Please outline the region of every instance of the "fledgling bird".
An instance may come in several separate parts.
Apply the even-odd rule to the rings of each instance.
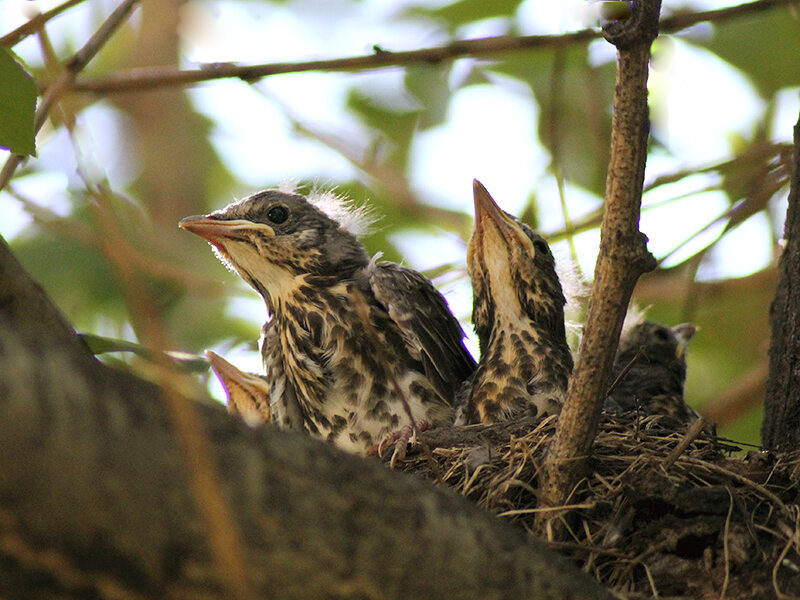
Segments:
[[[220,356],[212,351],[208,350],[205,353],[211,366],[227,395],[227,406],[229,414],[238,415],[251,427],[273,422],[270,405],[270,385],[264,376],[242,371]]]
[[[698,328],[689,322],[671,327],[650,321],[641,321],[623,332],[615,359],[612,380],[615,384],[605,403],[605,408],[612,412],[623,412],[637,409],[646,415],[655,414],[670,415],[686,423],[694,422],[700,416],[684,401],[684,386],[687,370],[686,354],[689,343]]]
[[[305,431],[349,451],[364,453],[411,423],[404,402],[415,420],[434,426],[452,423],[454,394],[462,382],[474,369],[475,363],[463,344],[464,333],[441,295],[422,274],[399,265],[369,258],[363,245],[347,228],[358,216],[333,194],[304,195],[268,189],[205,216],[187,217],[179,226],[208,240],[219,257],[262,296],[270,317],[263,327],[260,345],[269,386],[271,417],[280,427]]]
[[[490,423],[531,413],[541,416],[560,412],[573,362],[565,334],[564,308],[566,301],[555,268],[555,260],[545,239],[511,215],[500,209],[484,186],[475,179],[473,183],[475,218],[475,225],[468,247],[467,261],[474,292],[473,323],[480,342],[481,358],[467,390],[466,422]]]

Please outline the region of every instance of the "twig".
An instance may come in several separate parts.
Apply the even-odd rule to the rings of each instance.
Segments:
[[[608,396],[615,390],[635,364],[643,355],[643,347],[641,347],[634,356],[623,368],[611,384],[606,391],[606,396]]]
[[[230,504],[223,493],[214,451],[202,427],[196,408],[180,388],[181,377],[176,377],[175,366],[163,352],[155,355],[156,363],[155,381],[163,390],[163,398],[170,421],[179,441],[186,469],[188,484],[198,512],[206,529],[211,555],[220,581],[233,599],[250,600],[255,598],[248,577],[247,565],[243,553],[244,545],[234,520]],[[106,245],[103,252],[115,269],[123,288],[131,314],[133,323],[139,323],[138,336],[155,349],[165,349],[170,347],[153,300],[148,294],[122,251],[124,237],[113,214],[109,199],[111,192],[104,188],[84,181],[97,200],[91,205],[103,228]]]
[[[206,65],[198,69],[182,70],[174,67],[158,66],[132,69],[102,78],[79,78],[71,88],[81,92],[110,93],[135,90],[139,91],[167,87],[181,87],[223,78],[238,78],[249,82],[272,75],[312,71],[356,71],[421,62],[434,63],[466,57],[484,57],[500,53],[538,48],[560,48],[597,39],[601,33],[591,29],[559,35],[501,36],[452,42],[443,46],[407,51],[394,52],[383,50],[368,55],[301,62],[288,62],[245,66],[228,63],[217,63]],[[662,33],[674,33],[701,22],[712,21],[717,22],[790,4],[797,0],[759,0],[750,3],[722,9],[682,14],[663,19],[659,27]]]
[[[667,471],[677,459],[697,437],[706,425],[707,421],[701,417],[696,421],[695,421],[678,444],[663,461],[662,467]]]
[[[597,506],[595,502],[585,502],[587,503],[582,503],[558,506],[556,507],[541,507],[521,509],[513,509],[498,513],[497,516],[501,517],[508,516],[513,516],[546,512],[579,509],[593,509]]]
[[[58,78],[46,89],[35,113],[34,130],[38,132],[47,119],[50,109],[63,92],[70,88],[78,73],[89,63],[115,32],[120,27],[140,0],[124,0],[111,14],[80,50],[75,53],[64,65],[64,70]],[[11,178],[25,156],[13,153],[7,160],[0,172],[0,192]]]
[[[772,571],[772,581],[777,600],[790,600],[794,597],[781,592],[778,580],[778,574],[781,565],[793,543],[792,538],[789,538],[774,564]]]
[[[730,489],[726,486],[726,490],[729,496],[730,502],[724,526],[723,537],[723,552],[725,567],[725,571],[723,583],[720,595],[720,600],[724,600],[730,580],[730,563],[729,540],[730,525],[734,503],[734,498]]]
[[[15,45],[27,37],[40,29],[51,19],[57,16],[63,12],[85,1],[86,0],[67,0],[67,1],[55,7],[48,11],[36,15],[24,24],[0,38],[0,46],[11,47]]]
[[[733,471],[724,468],[710,462],[704,461],[691,457],[679,457],[680,461],[707,469],[712,472],[728,477],[737,482],[753,490],[766,498],[773,503],[775,508],[779,509],[784,515],[788,513],[785,503],[776,495],[763,486],[748,478]]]
[[[647,82],[650,47],[658,32],[660,0],[634,2],[632,18],[627,21],[607,27],[605,33],[618,50],[618,65],[612,126],[611,155],[606,184],[605,210],[601,231],[600,249],[595,268],[595,281],[590,301],[586,326],[575,370],[569,384],[566,400],[544,465],[542,499],[545,504],[555,507],[563,503],[574,483],[580,479],[596,433],[618,341],[629,300],[638,277],[655,267],[655,260],[646,247],[646,238],[638,229],[649,127],[647,99]],[[536,524],[541,528],[545,523],[542,517]]]

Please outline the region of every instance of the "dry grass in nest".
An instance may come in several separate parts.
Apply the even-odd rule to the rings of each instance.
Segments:
[[[782,456],[752,451],[743,456],[729,456],[740,448],[723,443],[698,427],[689,433],[666,417],[628,415],[603,418],[590,463],[590,475],[579,483],[561,517],[568,537],[547,545],[565,554],[622,598],[707,598],[748,599],[800,597],[800,508],[797,504],[800,478],[800,452]],[[481,506],[532,531],[537,505],[537,480],[545,452],[555,431],[554,417],[537,423],[529,419],[505,424],[441,429],[422,434],[421,441],[430,449],[399,462],[398,468],[446,483]]]

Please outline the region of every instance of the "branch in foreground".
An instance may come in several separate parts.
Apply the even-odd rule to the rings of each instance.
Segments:
[[[0,277],[11,285],[0,290],[0,424],[0,516],[0,597],[117,598],[230,598],[229,592],[213,561],[206,527],[192,496],[180,447],[158,387],[96,362],[38,287],[31,282],[0,239]],[[460,496],[300,435],[265,428],[254,431],[216,406],[197,405],[199,419],[223,478],[222,491],[232,507],[248,570],[249,587],[257,597],[304,598],[460,598],[609,599],[609,593],[562,558],[538,546],[526,533],[482,511]]]
[[[618,47],[618,64],[612,128],[611,155],[606,184],[605,210],[601,231],[601,239],[587,321],[575,370],[570,380],[567,396],[544,468],[543,502],[551,507],[567,504],[572,489],[582,475],[598,425],[622,324],[633,289],[640,275],[655,268],[655,260],[646,247],[646,237],[638,230],[649,128],[647,98],[647,82],[650,47],[658,32],[660,0],[647,0],[634,3],[632,19],[606,28],[607,38]],[[548,523],[553,515],[546,515],[541,520]]]
[[[102,78],[80,77],[71,88],[77,92],[108,93],[149,90],[167,87],[184,87],[207,81],[226,78],[237,78],[250,82],[273,75],[312,71],[358,71],[423,62],[435,63],[466,57],[489,57],[495,54],[537,48],[560,48],[597,39],[601,35],[598,31],[588,29],[561,35],[501,36],[469,40],[458,40],[442,46],[409,51],[394,52],[379,50],[369,55],[302,62],[277,63],[245,66],[228,63],[216,63],[205,65],[201,68],[184,70],[162,66],[132,69]],[[797,0],[758,0],[751,3],[721,9],[675,15],[662,20],[660,27],[661,33],[674,33],[702,22],[718,22],[790,4]]]

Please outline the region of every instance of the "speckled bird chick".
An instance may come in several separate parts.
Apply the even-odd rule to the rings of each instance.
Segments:
[[[671,327],[650,321],[642,321],[623,331],[615,360],[612,382],[618,379],[605,404],[606,409],[613,412],[621,412],[638,409],[645,414],[661,414],[673,416],[684,422],[692,422],[700,416],[684,401],[684,386],[687,370],[686,354],[689,343],[697,329],[693,324],[685,323]],[[627,372],[620,376],[628,366]]]
[[[218,256],[262,296],[270,317],[262,329],[261,348],[270,395],[271,418],[282,428],[303,430],[347,450],[362,453],[411,422],[401,400],[406,399],[414,419],[434,426],[452,422],[454,393],[476,365],[463,344],[463,331],[442,297],[423,275],[393,263],[370,260],[363,246],[347,228],[359,216],[331,194],[305,196],[278,190],[263,191],[208,215],[185,218],[179,226],[208,240]]]
[[[474,186],[475,227],[468,246],[468,265],[474,292],[473,321],[481,349],[481,358],[467,394],[466,421],[490,423],[529,413],[544,415],[560,412],[573,362],[565,334],[564,311],[565,299],[555,268],[555,261],[546,241],[529,227],[499,208],[483,185],[476,180]]]

